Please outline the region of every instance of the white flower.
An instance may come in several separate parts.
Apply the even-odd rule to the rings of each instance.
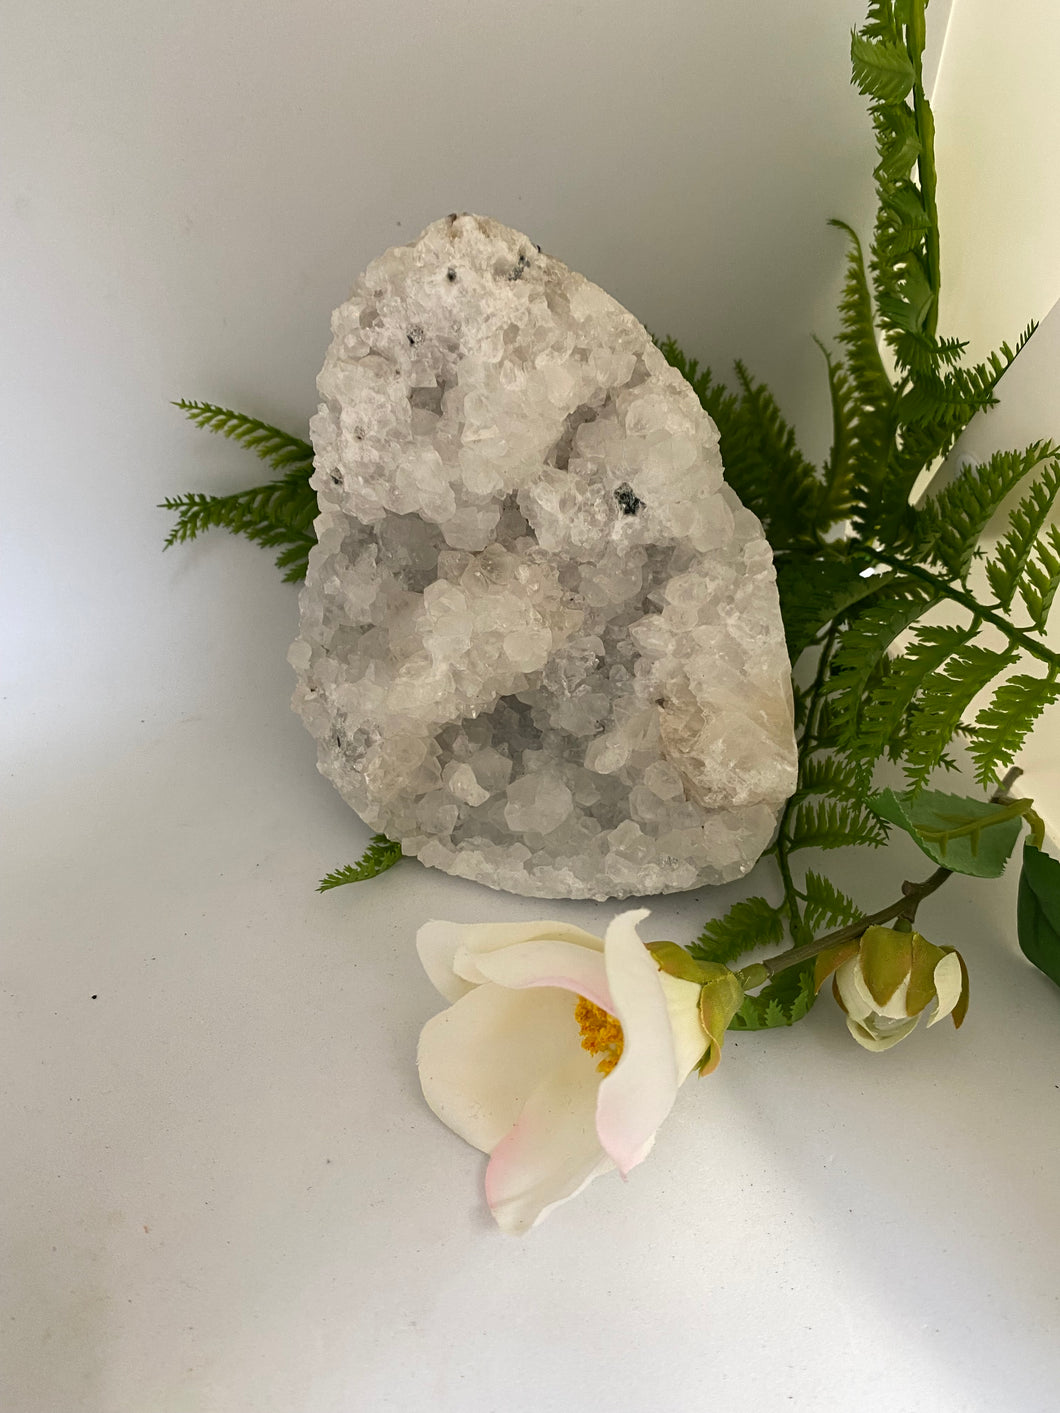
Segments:
[[[951,1014],[956,1027],[961,1025],[968,1005],[968,982],[963,960],[955,949],[937,947],[917,933],[876,926],[868,928],[859,941],[835,947],[819,956],[817,964],[817,988],[834,969],[833,994],[845,1012],[850,1033],[865,1049],[878,1052],[888,1050],[912,1032],[929,1003],[938,1002],[928,1027]]]
[[[471,925],[434,921],[419,929],[416,946],[429,977],[451,1006],[431,1019],[421,1033],[418,1061],[423,1094],[438,1118],[472,1145],[491,1155],[486,1174],[486,1198],[500,1227],[521,1234],[613,1166],[624,1176],[644,1159],[683,1082],[713,1042],[700,1021],[700,984],[663,973],[635,929],[649,913],[641,909],[616,916],[602,940],[578,928],[557,922]]]

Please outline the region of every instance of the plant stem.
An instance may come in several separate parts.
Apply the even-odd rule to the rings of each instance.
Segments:
[[[804,761],[812,751],[820,714],[823,690],[838,630],[838,621],[834,621],[822,647],[811,691],[806,721],[799,744],[799,772],[796,790],[786,803],[782,814],[774,847],[785,894],[785,902],[791,934],[795,936],[803,924],[798,902],[799,897],[790,868],[787,829],[793,806],[800,797]]]
[[[953,873],[949,868],[941,867],[920,883],[902,882],[902,898],[876,912],[810,942],[790,949],[756,964],[764,969],[766,981],[781,972],[815,957],[824,949],[858,938],[868,927],[899,919],[911,927],[921,901],[942,886]],[[1020,767],[1013,767],[1005,776],[992,796],[992,802],[1007,805],[1017,805],[1008,792],[1022,773]],[[1018,811],[1027,817],[1033,832],[1038,816],[1030,809]]]
[[[1053,651],[1027,633],[1009,624],[1002,615],[980,603],[970,594],[931,572],[884,551],[864,545],[858,547],[875,559],[932,587],[941,595],[959,604],[979,618],[997,628],[1013,643],[1021,647],[1030,655],[1054,668],[1060,668],[1060,654]]]
[[[934,160],[934,124],[933,115],[923,87],[922,57],[926,41],[925,0],[912,0],[907,35],[907,50],[914,69],[913,103],[920,148],[918,159],[918,172],[921,198],[929,223],[925,241],[926,273],[932,293],[932,302],[925,324],[925,332],[933,337],[937,330],[940,284],[940,239],[936,198],[936,176]]]
[[[761,964],[770,978],[782,971],[813,958],[820,952],[834,945],[858,938],[868,927],[881,924],[899,917],[904,917],[911,922],[919,903],[942,885],[951,875],[951,870],[940,867],[927,879],[919,883],[903,883],[903,897],[884,908],[863,917],[857,921],[813,941],[764,960]]]

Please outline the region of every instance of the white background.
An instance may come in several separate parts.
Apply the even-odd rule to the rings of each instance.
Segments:
[[[1012,883],[952,886],[922,911],[924,929],[965,949],[977,999],[959,1036],[942,1026],[881,1059],[858,1052],[828,1004],[796,1031],[735,1039],[718,1074],[687,1088],[651,1159],[626,1184],[604,1179],[522,1243],[501,1237],[483,1213],[480,1158],[435,1122],[418,1097],[415,1034],[438,1004],[411,952],[414,928],[430,915],[477,919],[559,915],[601,930],[611,908],[515,900],[405,864],[374,884],[317,897],[315,879],[359,854],[366,832],[315,772],[313,744],[287,709],[297,600],[260,550],[222,536],[161,556],[163,493],[247,484],[257,463],[182,423],[169,398],[206,397],[299,429],[311,411],[330,313],[366,260],[448,210],[477,209],[513,224],[719,367],[739,355],[767,379],[820,452],[826,429],[820,359],[807,334],[830,332],[843,244],[826,217],[868,218],[871,151],[862,103],[846,84],[847,33],[863,12],[852,0],[527,3],[39,2],[8,15],[0,64],[3,231],[0,432],[4,477],[6,904],[1,962],[3,1107],[0,1407],[13,1413],[341,1413],[351,1410],[759,1410],[1047,1413],[1057,1389],[1058,992],[1015,949]],[[1048,4],[956,0],[937,98],[948,299],[978,340],[1009,336],[1055,302],[1058,13]],[[1025,377],[999,441],[1055,434],[1055,321],[1010,374]],[[735,894],[721,889],[658,902],[651,931],[685,942]],[[850,866],[850,890],[875,906],[922,863],[900,850]],[[937,54],[947,11],[931,9]]]

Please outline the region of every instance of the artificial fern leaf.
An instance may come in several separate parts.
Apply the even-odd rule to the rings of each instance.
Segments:
[[[833,433],[831,450],[824,468],[824,492],[821,498],[819,515],[822,525],[830,525],[846,517],[852,508],[853,469],[851,459],[855,441],[856,401],[852,384],[845,370],[833,358],[821,340],[815,339],[825,359],[833,417]]]
[[[1034,557],[1025,566],[1019,589],[1035,630],[1041,633],[1045,629],[1052,604],[1060,584],[1060,530],[1051,525],[1047,536],[1038,541]]]
[[[721,449],[728,479],[742,499],[741,483],[748,484],[774,549],[816,543],[823,488],[814,468],[805,460],[797,446],[794,431],[785,420],[770,391],[754,379],[739,360],[734,367],[741,392],[738,411],[739,425],[730,430],[728,447],[723,433]]]
[[[915,629],[914,639],[902,653],[885,661],[884,669],[863,702],[858,738],[848,744],[848,750],[859,759],[871,763],[886,753],[894,759],[899,758],[904,747],[904,721],[917,693],[926,679],[975,636],[975,629],[947,626],[923,626]]]
[[[816,1000],[814,988],[814,968],[793,968],[781,973],[755,996],[745,996],[744,1001],[730,1023],[730,1029],[737,1031],[763,1029],[789,1026],[804,1018]]]
[[[863,793],[863,783],[859,774],[851,765],[834,755],[823,755],[804,756],[801,766],[796,799],[814,795],[824,795],[838,799],[859,800]]]
[[[809,848],[828,849],[858,845],[877,847],[886,842],[886,831],[877,818],[853,801],[822,800],[816,803],[802,803],[795,809],[790,829],[789,852]]]
[[[778,590],[789,655],[793,663],[815,641],[822,629],[853,605],[875,594],[889,581],[889,577],[862,572],[872,564],[869,559],[861,557],[846,559],[796,552],[776,558]]]
[[[195,538],[209,528],[219,527],[244,536],[264,547],[282,549],[277,562],[288,580],[304,578],[309,552],[316,542],[312,527],[317,511],[316,497],[302,468],[291,470],[279,480],[225,496],[211,496],[199,492],[165,499],[159,507],[175,513],[178,518],[165,541],[166,548]]]
[[[828,687],[834,728],[841,745],[854,749],[858,741],[868,688],[889,648],[896,638],[929,608],[936,598],[925,586],[896,580],[858,610],[842,634],[832,664],[832,675]]]
[[[708,921],[699,937],[688,949],[697,960],[730,963],[748,951],[766,945],[775,945],[783,939],[783,928],[780,909],[758,895],[734,903],[722,918]]]
[[[992,651],[971,643],[950,656],[944,668],[931,674],[925,681],[910,713],[908,738],[904,752],[906,777],[912,789],[920,790],[942,761],[947,748],[959,729],[966,710],[976,695],[1013,662],[1015,651],[1011,646],[1001,651]]]
[[[892,386],[879,352],[873,307],[860,239],[853,228],[841,220],[833,219],[829,223],[846,233],[850,243],[847,259],[847,270],[839,307],[840,321],[839,340],[844,349],[846,366],[861,407],[876,410],[885,405],[892,395]]]
[[[1002,770],[1011,764],[1040,714],[1060,697],[1060,685],[1054,673],[1044,679],[1022,674],[1012,676],[998,687],[990,703],[977,715],[968,747],[969,752],[976,764],[976,779],[984,785],[999,778]]]
[[[175,403],[197,426],[235,440],[252,451],[276,470],[301,468],[308,477],[312,469],[314,452],[311,444],[257,419],[213,404],[181,399]]]
[[[982,534],[1002,503],[1021,481],[1043,462],[1057,455],[1059,448],[1050,441],[1033,443],[1022,452],[998,452],[982,465],[968,464],[938,494],[927,497],[920,511],[919,524],[925,537],[919,551],[923,558],[936,561],[955,578],[965,578]]]
[[[853,31],[851,43],[851,56],[854,80],[861,93],[882,103],[894,104],[901,103],[912,89],[915,76],[908,52],[899,42],[885,39],[873,40]]]
[[[1025,570],[1037,545],[1038,538],[1060,491],[1060,461],[1053,460],[1044,470],[1025,496],[1010,514],[1010,529],[996,547],[994,556],[987,565],[986,572],[992,590],[1000,606],[1009,610],[1018,589]]]
[[[371,839],[364,853],[356,863],[330,873],[319,883],[317,891],[323,892],[350,883],[364,881],[386,871],[399,862],[402,856],[401,845],[380,834],[375,834]]]
[[[854,901],[835,887],[826,877],[810,870],[806,875],[803,887],[805,906],[803,913],[803,923],[811,934],[818,934],[856,922],[863,916],[862,911]]]

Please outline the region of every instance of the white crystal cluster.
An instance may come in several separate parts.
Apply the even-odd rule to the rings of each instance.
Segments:
[[[333,318],[333,341],[318,381],[321,407],[312,424],[320,512],[291,660],[300,678],[294,704],[319,744],[319,767],[365,821],[431,866],[515,893],[546,897],[626,897],[728,881],[747,872],[769,841],[796,776],[789,675],[771,556],[758,521],[724,483],[716,429],[683,379],[667,365],[641,325],[611,297],[506,226],[475,216],[453,216],[373,262]]]

